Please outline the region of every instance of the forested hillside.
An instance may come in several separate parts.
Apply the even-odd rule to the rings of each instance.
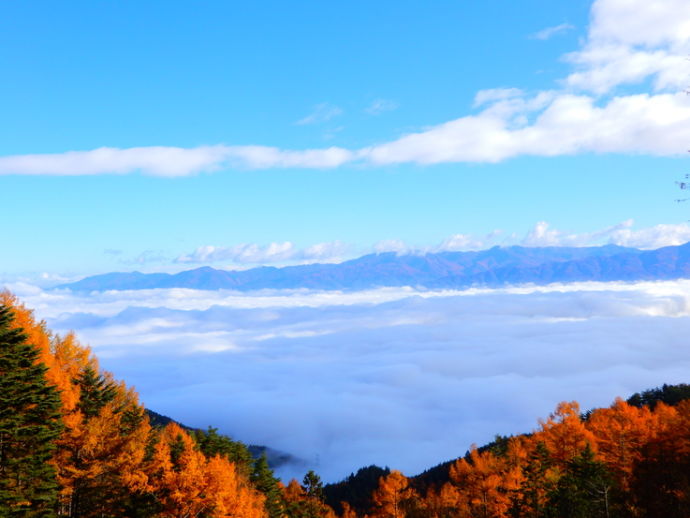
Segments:
[[[472,447],[465,456],[442,464],[410,479],[399,472],[370,466],[339,483],[326,487],[327,501],[345,516],[398,517],[493,517],[542,517],[547,518],[638,517],[681,518],[690,516],[690,385],[683,384],[648,390],[634,395],[626,401],[618,399],[609,407],[581,413],[577,402],[561,402],[546,420],[540,420],[538,428],[532,433],[511,437],[500,437],[482,448]],[[377,473],[378,480],[372,481],[371,473]]]
[[[0,295],[0,516],[35,517],[215,517],[228,516],[245,518],[290,516],[304,516],[307,511],[325,509],[324,505],[295,482],[285,487],[274,477],[265,457],[255,460],[244,445],[219,434],[212,428],[205,432],[187,430],[172,422],[164,426],[153,426],[135,391],[100,369],[97,360],[88,347],[81,345],[73,334],[61,336],[52,333],[9,293],[3,291]]]
[[[301,484],[294,480],[285,485],[276,479],[264,456],[254,459],[246,446],[213,430],[189,430],[159,417],[152,421],[133,390],[100,369],[95,355],[72,334],[54,335],[8,292],[0,293],[0,516],[43,517],[259,517],[282,518],[342,517],[399,518],[612,517],[688,518],[690,512],[690,386],[662,386],[633,395],[628,401],[617,399],[611,406],[582,413],[576,402],[564,402],[532,432],[514,437],[499,437],[489,445],[471,449],[466,455],[410,478],[395,470],[369,466],[340,483],[323,486],[317,474],[308,472]]]

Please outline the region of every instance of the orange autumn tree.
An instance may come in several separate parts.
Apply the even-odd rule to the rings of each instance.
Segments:
[[[286,517],[293,518],[335,518],[336,515],[332,508],[323,502],[322,486],[319,478],[312,470],[305,475],[302,486],[296,479],[291,479],[287,486],[279,485],[285,505]]]
[[[593,433],[587,429],[580,416],[580,407],[576,401],[559,403],[554,413],[552,413],[546,421],[540,420],[540,430],[534,436],[534,440],[543,442],[553,459],[559,467],[563,467],[585,449],[588,444],[592,450],[596,452],[596,439]]]
[[[378,488],[373,492],[372,499],[375,508],[371,516],[374,518],[401,518],[405,516],[405,510],[413,505],[417,497],[415,491],[409,487],[409,481],[400,471],[392,470],[388,475],[380,478]]]
[[[150,429],[143,407],[139,405],[136,393],[121,383],[115,383],[109,373],[101,373],[97,361],[89,348],[79,344],[72,332],[63,337],[54,334],[9,292],[3,290],[0,294],[0,303],[11,307],[15,317],[14,325],[23,329],[40,354],[40,361],[48,367],[46,377],[60,392],[64,430],[58,440],[54,461],[57,469],[57,478],[61,487],[58,514],[62,516],[79,517],[100,516],[107,512],[116,516],[119,509],[126,501],[128,493],[142,488],[147,480],[142,470],[142,463]]]
[[[511,500],[511,493],[519,487],[521,477],[519,467],[510,462],[510,456],[497,456],[489,450],[480,453],[473,445],[468,460],[464,458],[459,459],[452,464],[449,471],[450,480],[458,490],[460,497],[458,504],[460,516],[488,518],[496,518],[504,516],[510,506]]]
[[[199,516],[245,518],[265,518],[264,496],[250,486],[248,480],[238,473],[233,463],[220,456],[207,459],[198,449],[192,438],[178,424],[172,423],[163,429],[157,437],[153,455],[146,468],[149,475],[149,483],[148,490],[153,494],[160,505],[159,516],[167,518],[193,518]]]
[[[138,403],[136,394],[121,383],[116,383],[108,376],[98,375],[89,367],[74,381],[81,389],[80,402],[75,412],[79,420],[77,425],[70,428],[60,443],[61,480],[65,488],[65,500],[70,509],[70,516],[100,516],[106,512],[121,512],[125,515],[128,497],[131,493],[144,490],[147,486],[147,476],[143,470],[143,462],[151,429],[143,409]]]
[[[611,407],[597,409],[592,412],[586,424],[588,430],[594,434],[598,451],[598,456],[607,466],[615,476],[620,489],[624,491],[629,490],[634,467],[642,458],[642,449],[656,434],[655,418],[649,408],[645,406],[640,408],[630,405],[618,397]]]
[[[437,489],[433,487],[429,488],[420,506],[423,511],[424,515],[430,518],[444,518],[450,516],[461,516],[459,508],[461,497],[460,492],[452,483],[444,483],[441,487]]]

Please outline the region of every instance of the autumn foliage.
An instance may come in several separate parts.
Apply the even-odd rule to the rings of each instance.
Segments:
[[[59,488],[57,516],[76,517],[152,516],[182,518],[205,517],[259,518],[266,516],[263,495],[252,486],[244,470],[240,472],[228,458],[218,455],[208,457],[203,454],[189,433],[173,423],[161,429],[153,429],[136,393],[121,382],[115,381],[109,373],[100,370],[97,360],[88,347],[81,345],[73,334],[62,336],[53,334],[8,292],[1,292],[0,305],[11,308],[14,315],[13,326],[23,329],[29,343],[37,349],[39,361],[47,367],[45,379],[59,390],[63,430],[57,439],[53,461]]]
[[[398,471],[369,467],[362,474],[375,473],[362,499],[361,487],[351,500],[339,487],[337,502],[329,502],[328,491],[314,472],[308,472],[301,484],[294,480],[283,486],[273,475],[264,458],[253,461],[245,447],[217,434],[215,430],[191,432],[174,423],[161,427],[153,427],[135,392],[102,370],[89,348],[79,343],[73,334],[54,335],[9,293],[0,293],[0,306],[11,308],[14,318],[11,325],[22,330],[37,353],[33,365],[41,364],[41,383],[49,386],[56,407],[59,393],[60,421],[50,433],[49,470],[56,483],[45,485],[46,490],[58,491],[54,513],[30,515],[71,517],[250,518],[335,518],[334,506],[343,518],[615,518],[688,518],[690,514],[690,401],[673,392],[673,405],[654,400],[652,391],[629,401],[618,399],[610,406],[583,414],[577,402],[563,402],[529,434],[497,440],[437,469],[436,477],[407,477]],[[1,509],[4,489],[0,488],[0,515],[8,509]],[[29,504],[13,503],[15,512]],[[54,496],[43,501],[53,506]]]
[[[467,455],[448,464],[444,483],[410,479],[395,471],[380,478],[378,486],[372,493],[368,508],[355,513],[347,506],[347,515],[374,518],[498,518],[521,517],[564,518],[662,517],[687,518],[690,514],[690,399],[673,406],[659,403],[653,407],[631,405],[618,398],[611,406],[582,415],[577,402],[562,402],[556,409],[533,433],[509,438],[501,438],[485,448],[472,447]]]

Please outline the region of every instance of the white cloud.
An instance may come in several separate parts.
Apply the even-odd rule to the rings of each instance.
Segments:
[[[571,31],[576,27],[568,23],[565,23],[554,26],[545,28],[529,36],[533,39],[543,40],[547,40],[551,38],[556,35]]]
[[[476,236],[469,234],[456,234],[452,235],[447,238],[435,248],[435,251],[457,251],[480,250],[488,248],[491,244],[492,240],[496,238],[500,233],[494,233],[484,238],[477,238]]]
[[[190,149],[167,147],[144,147],[124,149],[110,148],[101,148],[89,151],[73,151],[55,154],[46,154],[24,155],[0,157],[0,174],[49,175],[90,175],[107,173],[112,174],[127,174],[138,170],[156,176],[181,176],[216,169],[227,157],[227,148],[223,146],[203,146]]]
[[[176,289],[85,294],[24,288],[23,300],[56,331],[76,330],[80,339],[93,347],[103,366],[136,387],[147,406],[196,427],[214,426],[245,441],[264,444],[296,454],[309,462],[300,475],[320,457],[319,473],[327,480],[340,479],[359,467],[373,463],[399,468],[411,475],[437,463],[463,454],[471,443],[489,442],[495,434],[527,432],[561,400],[579,399],[584,408],[608,404],[615,396],[666,383],[687,382],[690,354],[683,341],[690,331],[690,280],[669,282],[621,283],[588,283],[486,290],[419,292],[405,288],[343,293],[301,290],[254,293],[214,292]]]
[[[619,45],[602,44],[597,46],[591,46],[582,51],[568,55],[567,60],[579,66],[580,70],[572,73],[565,80],[566,85],[584,90],[588,90],[598,94],[604,94],[621,84],[641,82],[651,76],[655,77],[653,83],[656,90],[669,90],[676,91],[685,87],[690,68],[685,57],[679,54],[673,54],[665,50],[637,50],[633,48]]]
[[[329,262],[343,258],[349,252],[350,247],[344,243],[338,240],[334,241],[321,243],[309,246],[300,251],[296,256],[297,259],[305,261],[324,261]]]
[[[364,110],[371,115],[379,115],[385,112],[396,110],[398,108],[398,104],[393,101],[385,99],[376,99]]]
[[[651,96],[646,94],[616,97],[599,106],[592,97],[567,94],[560,94],[537,116],[532,124],[520,125],[524,118],[498,113],[492,106],[478,115],[463,117],[440,125],[425,131],[404,136],[397,140],[364,150],[361,155],[374,164],[390,164],[412,162],[420,164],[431,164],[453,162],[497,162],[520,155],[553,156],[587,153],[645,153],[655,155],[682,155],[690,139],[690,101],[684,93]],[[517,113],[524,116],[530,112]]]
[[[610,242],[618,245],[646,249],[654,249],[667,246],[675,246],[690,242],[690,226],[686,222],[681,224],[661,224],[648,228],[635,231],[629,228],[621,228],[617,229],[611,233]]]
[[[592,246],[606,244],[611,244],[642,249],[655,249],[667,246],[677,246],[690,241],[690,227],[687,223],[675,224],[661,224],[637,230],[633,229],[633,220],[627,220],[618,224],[597,231],[584,233],[569,233],[556,229],[552,229],[548,223],[544,221],[538,222],[527,234],[520,244],[524,246]]]
[[[525,94],[523,90],[515,88],[497,88],[493,89],[480,90],[475,96],[473,107],[477,108],[490,103],[492,104],[498,101],[502,101],[506,100],[519,98],[520,99],[524,98]]]
[[[252,169],[285,168],[310,168],[323,169],[337,167],[354,159],[354,153],[343,148],[333,147],[320,149],[297,151],[284,150],[262,146],[228,146],[227,162],[238,167]],[[0,161],[0,170],[2,165]]]
[[[382,240],[376,243],[373,248],[375,253],[381,253],[394,252],[398,254],[404,254],[411,253],[416,249],[402,240],[398,239],[388,239],[386,240]]]
[[[582,49],[566,57],[581,69],[567,77],[566,84],[601,94],[623,83],[638,83],[649,77],[653,77],[656,90],[667,89],[678,90],[685,87],[690,68],[685,58],[690,52],[690,4],[684,0],[649,1],[645,0],[597,0],[592,7],[588,38]]]
[[[211,172],[230,167],[254,169],[279,168],[333,168],[353,159],[353,153],[347,150],[334,147],[313,150],[293,151],[263,146],[233,146],[218,145],[193,148],[163,147],[145,147],[124,149],[112,148],[103,148],[87,151],[72,151],[63,153],[22,155],[0,157],[0,175],[58,175],[67,176],[109,174],[128,174],[136,172],[153,176],[175,177],[192,175],[202,172]]]
[[[340,259],[348,252],[348,246],[339,241],[319,243],[301,249],[296,247],[292,242],[287,241],[280,243],[271,243],[267,245],[262,245],[251,243],[240,244],[228,247],[207,245],[199,247],[192,253],[179,256],[174,262],[195,264],[204,263],[211,263],[224,261],[239,264],[269,264],[289,262],[313,262],[317,261],[330,262]]]
[[[606,41],[618,42],[626,45],[650,47],[666,45],[676,45],[690,40],[690,4],[684,0],[597,0],[592,7],[589,39],[595,42]]]
[[[387,240],[376,243],[373,248],[376,253],[393,252],[400,254],[422,254],[449,251],[472,251],[483,250],[496,246],[506,246],[519,245],[529,247],[547,247],[551,246],[574,247],[598,246],[610,244],[647,250],[680,245],[690,241],[690,224],[685,223],[675,224],[659,224],[648,228],[634,229],[634,221],[630,219],[601,229],[588,232],[570,232],[554,228],[546,221],[538,221],[520,240],[516,234],[507,235],[501,230],[495,230],[485,235],[462,233],[453,234],[436,245],[428,246],[413,245],[402,240]]]
[[[315,106],[313,110],[310,114],[299,120],[294,124],[301,125],[307,125],[324,123],[342,114],[343,110],[337,106],[327,103],[322,103]]]
[[[294,253],[294,245],[290,242],[285,242],[281,243],[273,243],[263,246],[256,244],[241,244],[229,247],[221,247],[208,245],[197,248],[193,253],[186,255],[179,256],[175,261],[179,263],[208,263],[222,261],[227,261],[239,263],[263,263],[280,262],[290,258]]]

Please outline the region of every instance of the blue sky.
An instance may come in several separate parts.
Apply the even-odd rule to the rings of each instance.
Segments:
[[[682,92],[690,75],[688,64],[690,11],[683,0],[664,0],[653,13],[641,0],[489,2],[251,2],[20,2],[3,5],[0,20],[0,114],[0,183],[5,221],[11,222],[3,240],[3,275],[12,277],[40,273],[73,276],[112,270],[175,270],[203,264],[232,268],[310,260],[336,260],[376,250],[466,249],[501,244],[591,244],[607,242],[650,247],[690,240],[687,206],[673,202],[679,195],[672,183],[686,172],[685,149],[690,141],[690,103]]]

